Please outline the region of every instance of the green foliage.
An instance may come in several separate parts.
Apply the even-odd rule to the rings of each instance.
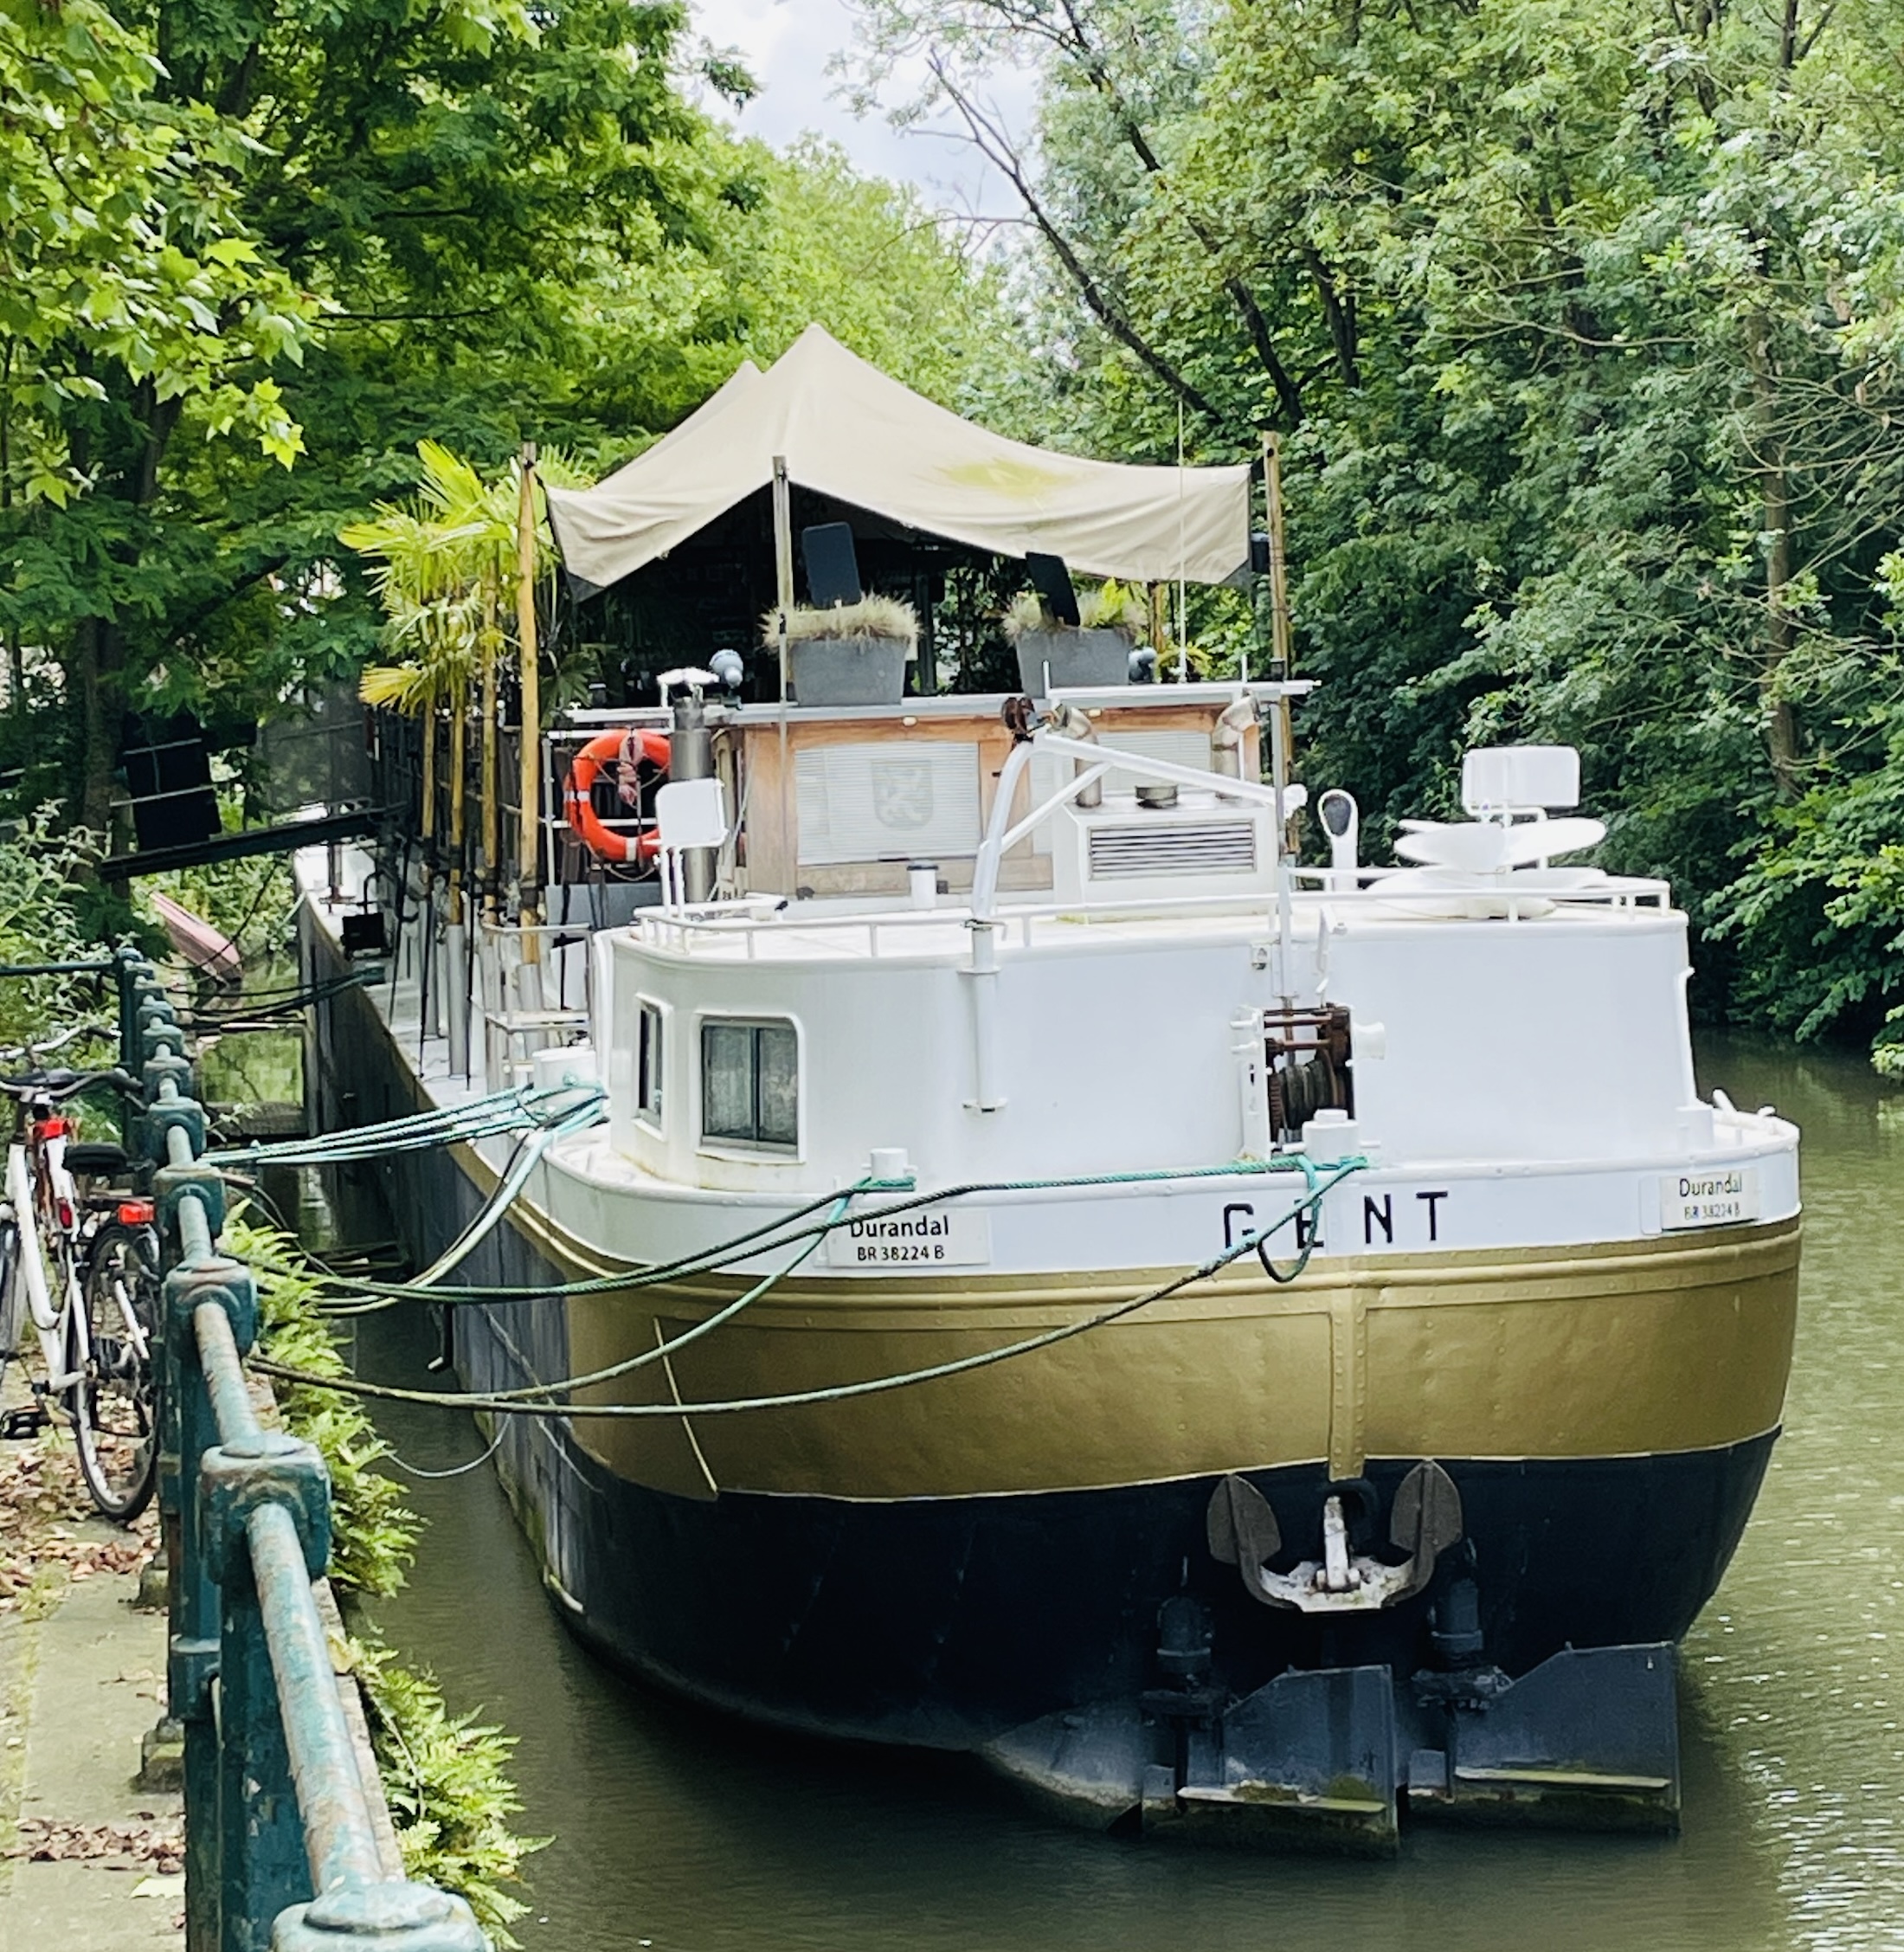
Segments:
[[[696,406],[746,358],[773,358],[815,316],[860,351],[949,402],[994,366],[1000,289],[913,195],[858,177],[838,151],[814,143],[788,158],[729,136],[679,92],[685,9],[654,0],[579,0],[554,11],[497,0],[394,10],[383,0],[295,0],[263,12],[239,0],[0,1],[0,620],[14,708],[0,718],[0,758],[25,767],[25,805],[58,794],[93,832],[107,830],[120,714],[192,711],[231,738],[363,666],[382,641],[422,670],[425,619],[383,611],[370,566],[337,540],[374,506],[385,525],[418,480],[418,441],[430,439],[491,483],[526,436],[572,448],[589,473],[626,458]],[[714,87],[737,101],[753,85],[730,58],[703,64]]]
[[[100,484],[97,420],[115,396],[139,395],[152,416],[189,413],[204,438],[239,434],[286,467],[302,446],[268,366],[299,355],[314,308],[309,298],[260,253],[234,187],[257,149],[254,128],[205,103],[174,100],[144,37],[93,0],[6,0],[0,12],[0,457],[7,494],[61,509]]]
[[[1077,593],[1080,629],[1118,629],[1135,641],[1148,629],[1148,618],[1144,596],[1139,589],[1112,580]],[[1051,632],[1063,628],[1035,591],[1025,590],[1016,595],[1003,614],[1002,626],[1007,638],[1013,642],[1029,631]]]
[[[779,356],[810,323],[819,322],[851,350],[926,396],[960,411],[975,409],[1016,366],[1019,333],[1000,267],[976,254],[966,228],[932,212],[916,190],[857,174],[838,145],[808,135],[779,155],[756,142],[736,146],[733,195],[740,198],[721,225],[715,255],[726,290],[710,312],[726,311],[736,346],[762,364]]]
[[[388,1594],[399,1589],[414,1556],[421,1523],[403,1505],[401,1487],[375,1467],[391,1453],[362,1406],[352,1399],[306,1385],[285,1383],[278,1390],[284,1427],[318,1446],[330,1471],[332,1486],[334,1544],[330,1576],[342,1596]],[[349,1371],[315,1303],[318,1283],[294,1239],[279,1230],[252,1221],[240,1210],[228,1218],[222,1239],[227,1251],[255,1269],[259,1279],[261,1352],[282,1363],[325,1375],[343,1376]]]
[[[1669,873],[1703,935],[1704,1008],[1807,1034],[1876,1028],[1898,988],[1895,773],[1904,750],[1895,597],[1904,499],[1904,123],[1898,0],[1751,9],[1652,0],[1482,0],[1380,9],[1281,0],[1191,7],[1162,0],[861,0],[873,88],[900,55],[928,54],[929,89],[1018,182],[1039,251],[1031,302],[1047,383],[1020,424],[1116,454],[1232,460],[1253,454],[1263,425],[1283,430],[1299,671],[1324,681],[1304,712],[1311,778],[1356,789],[1377,846],[1396,816],[1447,809],[1462,748],[1480,740],[1556,738],[1581,746],[1589,801],[1611,818],[1608,865]],[[987,72],[1037,61],[1045,81],[1033,129],[1007,132],[985,109]]]
[[[135,910],[156,932],[158,926],[148,899],[151,892],[161,892],[228,936],[248,957],[283,948],[288,939],[299,893],[288,859],[281,854],[261,854],[145,876],[132,885]],[[222,809],[228,831],[236,824],[237,807],[228,802]]]
[[[372,564],[370,576],[385,616],[383,642],[404,661],[365,669],[358,682],[362,700],[415,716],[462,696],[485,661],[493,669],[502,650],[505,616],[514,619],[518,581],[518,512],[523,476],[519,461],[492,480],[437,442],[425,440],[417,446],[422,477],[417,494],[403,504],[378,503],[374,519],[345,525],[338,539]],[[586,477],[569,457],[556,449],[540,456],[538,477],[561,486],[585,485]],[[536,560],[540,570],[554,560],[538,515]]]
[[[80,885],[89,853],[87,836],[63,828],[50,809],[43,809],[0,836],[0,963],[23,964],[96,957],[100,952],[86,923]],[[86,978],[42,977],[0,979],[0,1045],[13,1046],[87,1020],[116,1022],[116,991],[102,995]]]
[[[507,1820],[523,1807],[506,1772],[516,1738],[479,1721],[476,1714],[453,1715],[434,1677],[403,1669],[385,1649],[357,1643],[355,1665],[370,1702],[372,1738],[407,1872],[463,1896],[497,1947],[513,1948],[518,1943],[507,1928],[529,1908],[518,1896],[523,1861],[550,1841],[516,1834]]]
[[[527,1908],[508,1886],[519,1885],[522,1861],[548,1841],[517,1835],[507,1820],[522,1807],[507,1771],[514,1739],[472,1714],[453,1715],[433,1677],[405,1668],[367,1628],[353,1638],[354,1665],[370,1708],[373,1743],[408,1873],[463,1896],[498,1947],[516,1945],[507,1929]],[[334,1543],[329,1576],[344,1602],[398,1590],[415,1553],[421,1522],[402,1506],[399,1488],[376,1467],[392,1454],[358,1403],[309,1385],[280,1383],[278,1401],[284,1428],[318,1446],[331,1473]],[[228,1218],[222,1245],[259,1274],[260,1349],[274,1361],[326,1375],[347,1373],[328,1328],[314,1305],[318,1285],[297,1241],[281,1231],[253,1222],[240,1210]]]

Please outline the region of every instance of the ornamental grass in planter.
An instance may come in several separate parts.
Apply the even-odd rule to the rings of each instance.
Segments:
[[[906,665],[917,650],[917,622],[913,606],[899,599],[871,595],[855,604],[821,609],[797,605],[787,613],[789,665],[794,700],[802,706],[840,706],[897,703],[903,698]],[[762,642],[777,648],[780,615],[776,610],[762,618]]]
[[[1029,695],[1042,697],[1049,688],[1127,684],[1130,653],[1147,626],[1143,598],[1135,588],[1109,580],[1098,589],[1080,592],[1077,601],[1080,621],[1076,627],[1059,622],[1035,592],[1022,592],[1005,613],[1005,633],[1016,648],[1021,686]]]

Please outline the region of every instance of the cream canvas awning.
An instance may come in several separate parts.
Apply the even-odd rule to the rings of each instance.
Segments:
[[[917,530],[1007,557],[1048,551],[1084,574],[1136,581],[1225,583],[1249,564],[1249,467],[1178,468],[1106,463],[1057,454],[1000,437],[920,396],[854,355],[815,324],[766,372],[748,362],[691,416],[625,467],[587,491],[545,490],[552,523],[568,570],[597,589],[614,583],[686,541],[742,499],[771,483],[775,456],[785,456],[791,482]]]

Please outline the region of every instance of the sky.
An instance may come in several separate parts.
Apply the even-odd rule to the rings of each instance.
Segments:
[[[858,25],[844,0],[691,0],[693,30],[717,47],[737,48],[762,91],[734,119],[739,129],[779,147],[810,130],[839,142],[862,171],[915,183],[934,205],[965,213],[1016,214],[1012,191],[964,143],[929,129],[896,131],[878,111],[859,118],[833,94],[839,83],[826,73],[829,58],[855,42]],[[993,83],[992,94],[1014,129],[1022,130],[1029,118],[1033,91],[1029,76],[1013,74]],[[896,101],[910,90],[904,74],[897,81]]]

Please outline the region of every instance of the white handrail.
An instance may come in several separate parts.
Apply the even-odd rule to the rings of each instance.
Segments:
[[[688,954],[696,940],[743,939],[748,957],[755,957],[756,942],[778,931],[791,935],[862,933],[876,954],[879,935],[968,924],[975,918],[968,908],[947,905],[925,912],[898,909],[828,915],[801,912],[797,908],[730,915],[664,916],[653,910],[638,912],[633,924],[656,941],[672,940]],[[1572,889],[1516,888],[1511,881],[1466,889],[1386,889],[1380,878],[1351,890],[1304,886],[1296,898],[1305,905],[1325,897],[1328,908],[1353,913],[1369,907],[1435,909],[1463,894],[1566,906],[1631,909],[1648,903],[1663,909],[1669,901],[1669,884],[1650,878],[1612,878],[1592,886]],[[1080,902],[1012,903],[995,911],[994,925],[1015,925],[1061,919],[1083,923],[1200,913],[1224,920],[1254,914],[1272,926],[1264,893],[1260,889],[1247,895],[1223,895],[1207,892],[1190,895]],[[1329,871],[1303,868],[1298,873],[1309,881]],[[1395,870],[1363,870],[1360,873],[1385,877]],[[903,940],[891,952],[908,953]]]
[[[1279,812],[1286,796],[1270,787],[1228,775],[1156,758],[1107,743],[1077,740],[1043,729],[1015,744],[1000,773],[986,833],[975,859],[970,911],[974,921],[988,922],[995,918],[997,886],[1003,855],[1063,807],[1113,770],[1135,772],[1159,781],[1209,789],[1232,802],[1248,802]],[[1035,751],[1083,762],[1083,768],[1014,824],[1009,815],[1019,782]]]

